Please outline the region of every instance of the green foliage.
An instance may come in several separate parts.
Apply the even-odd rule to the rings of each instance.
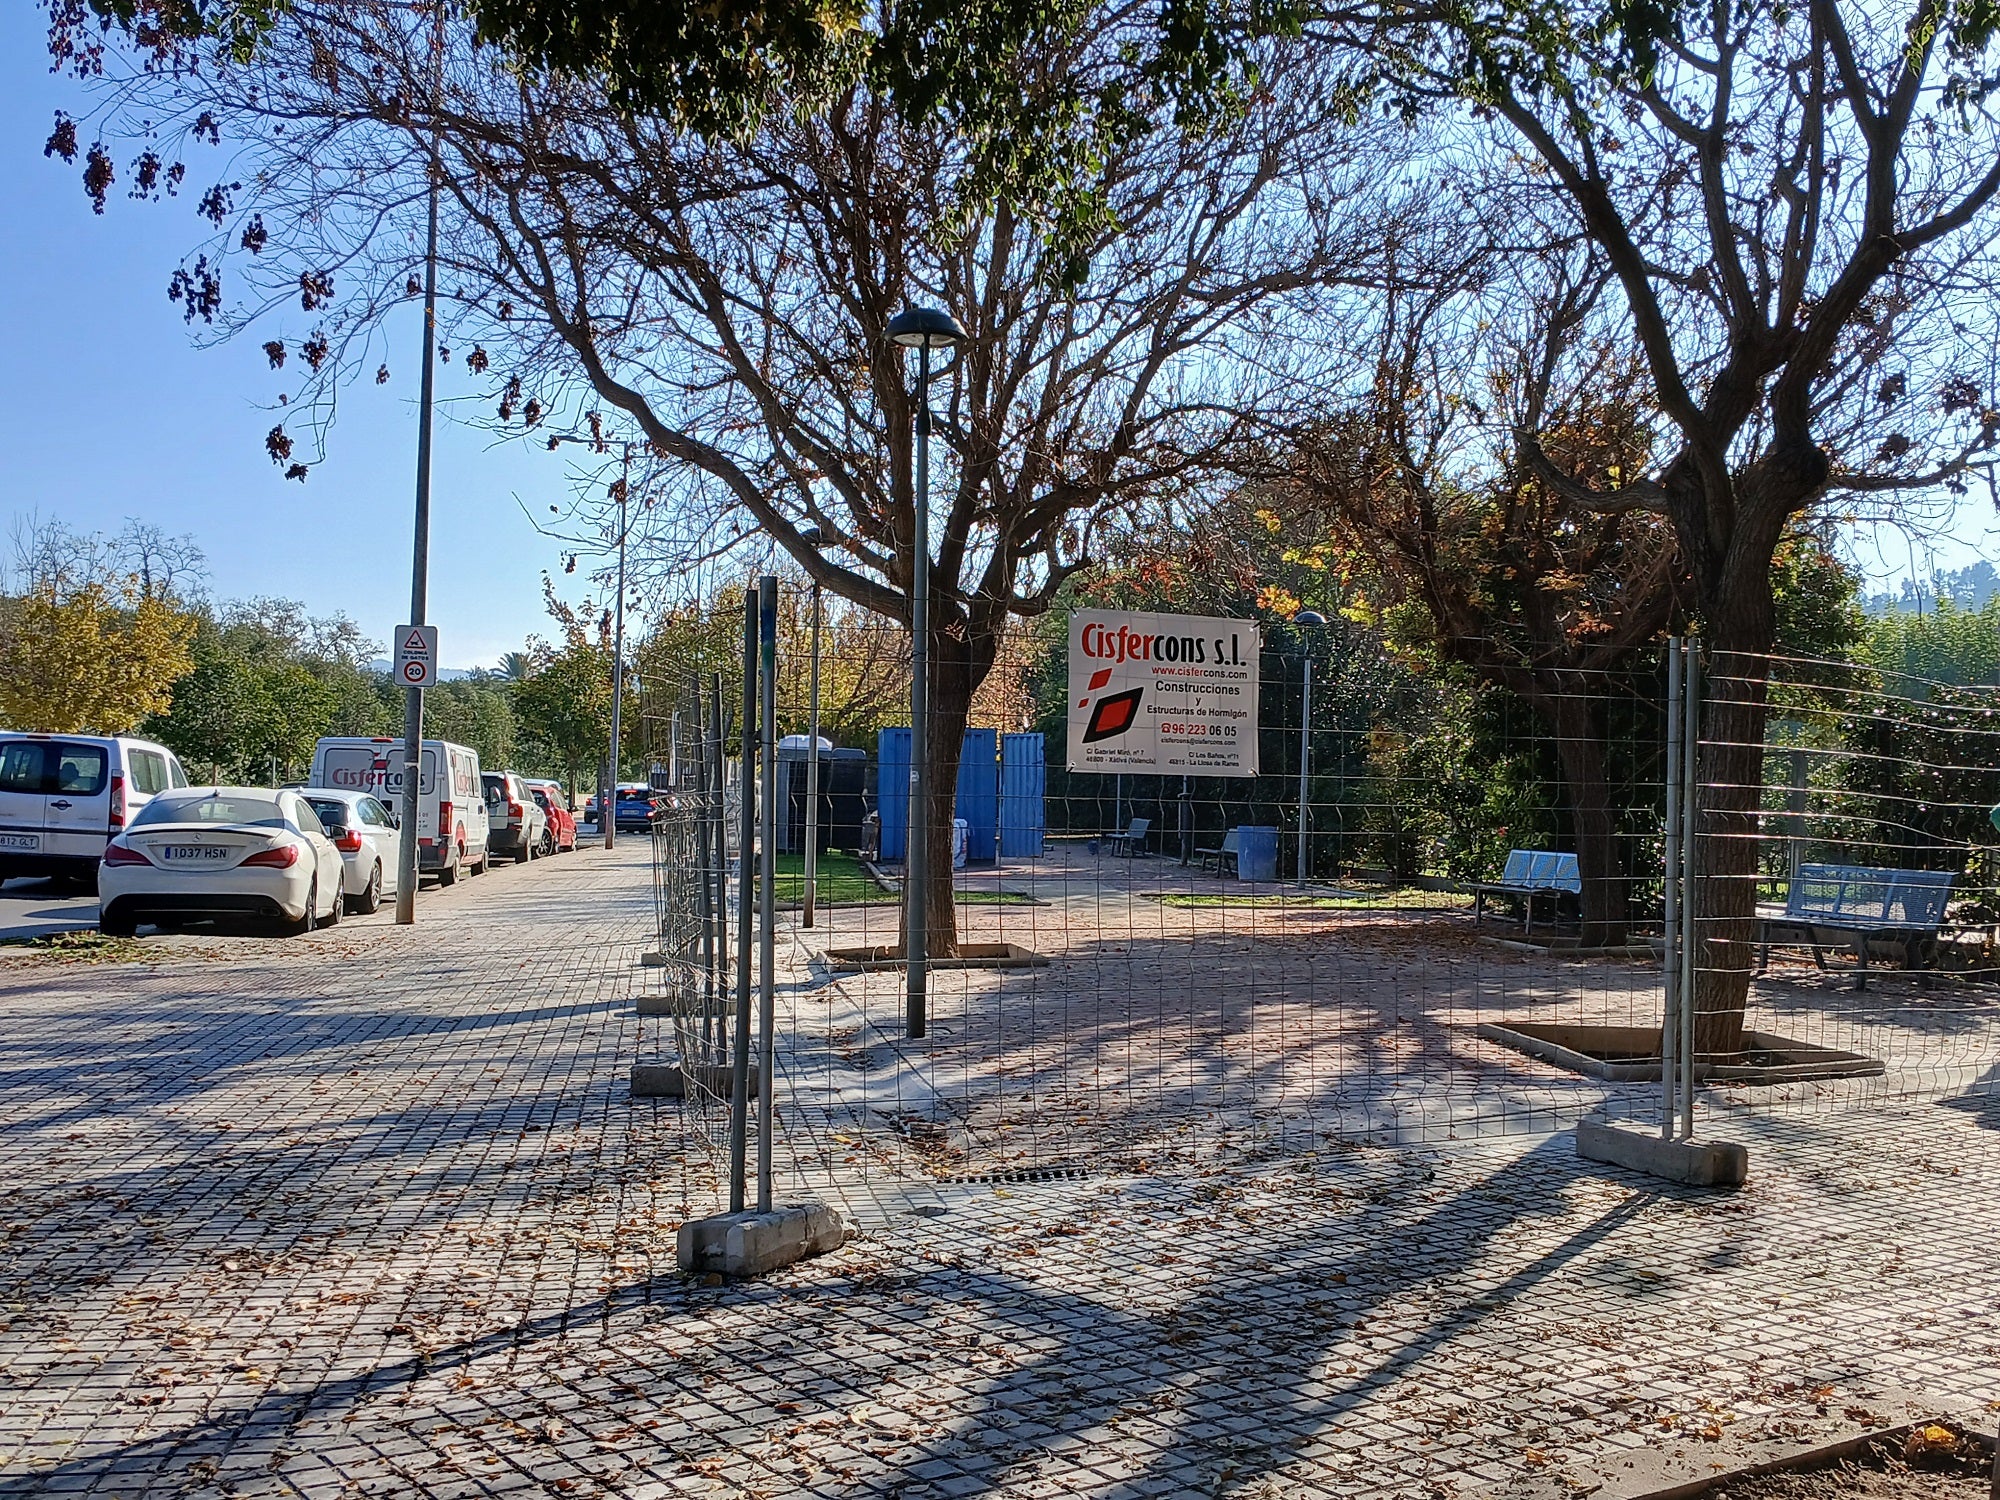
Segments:
[[[311,617],[297,601],[258,597],[200,611],[192,648],[194,669],[175,686],[170,705],[147,721],[145,730],[178,753],[195,776],[261,783],[276,773],[279,780],[304,776],[317,740],[326,735],[390,733],[399,701],[387,683],[366,668],[375,647],[346,616]]]
[[[1865,625],[1860,606],[1860,578],[1833,553],[1825,538],[1815,533],[1795,529],[1788,532],[1773,555],[1772,582],[1776,616],[1774,650],[1777,654],[1824,659],[1846,659],[1863,640]]]
[[[468,746],[478,754],[483,769],[515,769],[518,726],[509,691],[502,685],[471,679],[441,682],[425,692],[424,738],[441,739]]]
[[[586,770],[595,770],[606,751],[611,715],[611,652],[605,646],[577,638],[558,650],[544,650],[531,670],[511,687],[511,701],[519,726],[521,749],[527,762],[560,776],[569,787],[579,785]]]
[[[1300,10],[1288,0],[1217,6],[1205,0],[1166,0],[1155,13],[1110,21],[1086,0],[919,0],[878,10],[853,0],[774,0],[723,7],[694,0],[474,0],[478,34],[534,67],[597,82],[621,107],[712,136],[745,137],[774,110],[812,114],[857,84],[885,97],[906,121],[936,120],[946,124],[969,156],[968,199],[977,203],[1002,202],[1047,229],[1054,249],[1048,265],[1057,280],[1074,283],[1086,269],[1078,252],[1111,218],[1103,177],[1105,163],[1164,116],[1191,128],[1234,111],[1257,80],[1253,49],[1264,33],[1296,30]]]
[[[2000,595],[1977,608],[1966,609],[1945,598],[1927,613],[1890,613],[1872,618],[1866,625],[1860,656],[1881,671],[1922,682],[1958,686],[2000,684]]]

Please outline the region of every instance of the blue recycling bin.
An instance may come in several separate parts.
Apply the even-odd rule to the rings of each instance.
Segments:
[[[1245,881],[1275,882],[1278,874],[1278,828],[1270,826],[1239,826],[1237,833],[1238,840],[1237,867],[1239,878]]]

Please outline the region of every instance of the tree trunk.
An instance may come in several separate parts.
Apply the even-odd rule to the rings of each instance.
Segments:
[[[1698,1056],[1719,1057],[1742,1053],[1754,940],[1768,678],[1776,625],[1771,566],[1787,517],[1824,484],[1825,460],[1815,449],[1773,455],[1741,474],[1735,489],[1736,528],[1726,552],[1703,548],[1696,577],[1708,646],[1702,685],[1703,708],[1695,753],[1697,778],[1693,892],[1695,1046]]]
[[[1724,649],[1719,640],[1706,665],[1697,770],[1694,869],[1695,1048],[1700,1057],[1731,1055],[1742,1052],[1756,916],[1755,912],[1766,705],[1767,656]]]
[[[935,637],[931,657],[928,750],[930,774],[930,793],[927,829],[926,952],[931,957],[954,957],[958,954],[952,859],[955,793],[970,705],[978,682],[961,643]]]
[[[1619,849],[1611,803],[1604,739],[1591,703],[1576,692],[1559,692],[1553,700],[1552,717],[1557,739],[1557,751],[1573,821],[1581,889],[1581,946],[1620,946],[1627,940],[1628,884],[1625,866]]]

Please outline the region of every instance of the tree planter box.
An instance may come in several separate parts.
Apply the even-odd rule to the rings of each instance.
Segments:
[[[1612,1081],[1649,1081],[1661,1078],[1659,1027],[1523,1022],[1477,1024],[1476,1034],[1522,1053],[1584,1075]],[[1886,1069],[1881,1060],[1761,1032],[1745,1031],[1745,1054],[1724,1061],[1696,1059],[1693,1076],[1700,1081],[1778,1084],[1821,1079],[1882,1076]]]
[[[1610,1476],[1595,1492],[1605,1500],[1693,1500],[1716,1494],[1759,1500],[1764,1495],[1831,1494],[1890,1497],[1907,1494],[1913,1500],[1945,1494],[1970,1500],[1985,1500],[1992,1494],[1993,1442],[1990,1436],[1959,1418],[1930,1418],[1862,1433],[1799,1451],[1689,1478],[1659,1482],[1660,1476],[1621,1483]],[[1860,1489],[1786,1486],[1777,1476],[1810,1475],[1844,1464],[1860,1470]],[[1956,1456],[1929,1451],[1928,1434],[1940,1429],[1953,1433],[1960,1440]],[[1886,1460],[1906,1462],[1915,1472],[1899,1480]],[[1868,1484],[1880,1475],[1879,1487]]]

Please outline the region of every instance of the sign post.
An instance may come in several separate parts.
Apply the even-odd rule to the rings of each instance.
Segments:
[[[1069,651],[1068,769],[1118,775],[1129,772],[1191,776],[1253,777],[1258,774],[1260,628],[1256,622],[1228,618],[1085,610],[1071,615]]]
[[[436,681],[437,633],[435,625],[398,625],[395,635],[394,679],[406,690],[405,734],[402,747],[403,771],[398,848],[397,923],[407,925],[414,922],[415,897],[419,881],[419,819],[423,709],[423,690]],[[420,508],[419,555],[423,555],[427,529],[427,503]],[[425,566],[419,563],[417,605],[421,608]],[[428,442],[424,443],[424,476],[428,474]]]

